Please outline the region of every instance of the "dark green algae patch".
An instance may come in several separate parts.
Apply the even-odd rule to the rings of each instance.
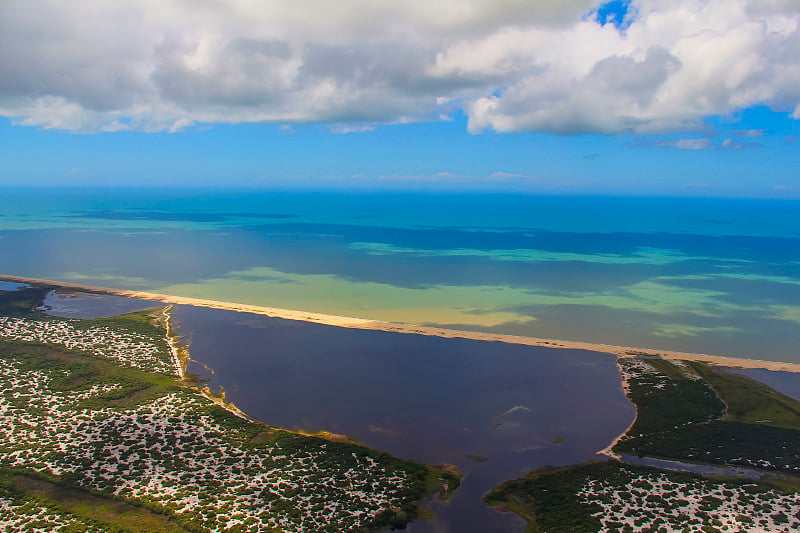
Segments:
[[[461,474],[453,465],[434,466],[403,460],[335,435],[304,435],[243,418],[217,404],[206,404],[186,414],[207,417],[223,430],[221,438],[240,449],[258,453],[268,447],[276,447],[282,455],[311,454],[318,459],[315,467],[340,469],[368,458],[389,475],[400,473],[405,479],[399,504],[384,510],[355,529],[334,522],[319,531],[380,531],[404,527],[413,520],[433,517],[419,505],[427,494],[437,494],[446,502],[461,483]],[[135,531],[137,522],[154,526],[156,530],[204,531],[214,529],[199,516],[176,512],[175,505],[152,498],[113,493],[114,485],[91,487],[83,469],[92,468],[88,464],[73,464],[73,469],[58,476],[40,469],[3,466],[0,472],[0,493],[27,514],[43,508],[55,516],[64,517],[75,531],[95,527],[115,531]],[[90,353],[77,351],[50,344],[0,339],[0,358],[14,362],[19,372],[44,372],[53,377],[46,385],[48,395],[74,393],[110,385],[116,387],[71,405],[60,406],[62,410],[73,411],[106,412],[88,424],[103,424],[108,411],[124,412],[169,394],[177,394],[189,397],[203,393],[198,386],[163,373],[145,372]],[[161,358],[167,348],[163,323],[151,309],[109,318],[69,320],[76,330],[87,330],[95,325],[145,336],[158,346]],[[41,313],[35,310],[51,287],[27,287],[14,291],[0,291],[0,316],[48,322],[61,320]],[[289,495],[285,501],[264,490],[262,497],[270,509],[292,516],[296,513]],[[94,519],[84,511],[92,506],[104,509],[101,519]],[[170,467],[180,463],[169,457],[150,458]],[[52,461],[55,448],[43,442],[44,452]],[[109,438],[122,438],[123,434],[109,426],[107,433]],[[264,530],[243,525],[236,530]],[[224,485],[211,491],[225,491]],[[168,437],[167,443],[181,439]]]

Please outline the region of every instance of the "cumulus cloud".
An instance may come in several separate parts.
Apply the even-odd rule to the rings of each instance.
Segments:
[[[454,113],[465,112],[470,132],[544,131],[561,134],[689,131],[700,127],[704,117],[731,114],[754,105],[766,105],[800,119],[800,2],[793,0],[631,0],[625,13],[613,13],[599,0],[408,0],[397,2],[307,0],[303,2],[235,0],[82,0],[6,0],[0,5],[0,113],[24,125],[80,131],[178,131],[199,123],[227,122],[326,123],[339,133],[386,123],[449,119]]]

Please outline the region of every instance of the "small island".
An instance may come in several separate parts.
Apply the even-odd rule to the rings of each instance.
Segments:
[[[436,467],[399,459],[333,434],[305,435],[258,422],[207,390],[185,373],[186,348],[180,346],[170,327],[169,308],[163,307],[107,318],[78,320],[53,317],[35,310],[53,286],[30,286],[0,293],[0,522],[6,530],[40,529],[70,531],[98,531],[140,529],[167,531],[379,531],[402,526],[426,513],[419,505],[424,496],[436,492],[445,500],[460,483],[460,473],[450,466]]]

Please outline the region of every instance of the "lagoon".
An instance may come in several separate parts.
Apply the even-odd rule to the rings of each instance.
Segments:
[[[224,390],[226,399],[265,423],[291,429],[322,430],[345,434],[372,447],[405,458],[433,464],[456,464],[466,476],[448,505],[431,498],[427,505],[439,518],[435,521],[418,520],[407,527],[410,533],[478,531],[499,532],[524,532],[524,522],[513,513],[498,513],[485,506],[480,498],[493,487],[540,467],[567,465],[604,457],[595,455],[631,423],[635,410],[623,394],[614,356],[587,351],[547,348],[336,327],[235,312],[181,305],[173,309],[176,331],[190,347],[188,371],[197,374],[215,393]],[[152,307],[153,302],[100,294],[73,293],[65,296],[52,291],[46,300],[46,313],[69,318],[91,318]]]
[[[633,407],[623,395],[613,356],[578,350],[554,349],[343,328],[198,307],[176,306],[174,314],[177,333],[190,345],[191,360],[188,370],[207,380],[211,390],[224,389],[226,399],[262,421],[291,429],[324,430],[341,433],[394,455],[433,464],[455,463],[466,475],[451,504],[432,506],[440,518],[436,523],[416,522],[408,531],[523,531],[522,522],[512,515],[494,512],[482,504],[481,496],[500,483],[546,465],[566,465],[590,459],[628,426],[634,415]]]

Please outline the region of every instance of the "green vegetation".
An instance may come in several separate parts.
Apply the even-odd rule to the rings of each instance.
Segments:
[[[2,468],[0,472],[0,484],[7,492],[13,493],[18,501],[37,502],[49,508],[73,517],[81,522],[99,527],[106,531],[156,531],[170,533],[178,533],[187,531],[162,514],[152,512],[140,506],[133,505],[82,489],[67,481],[52,481],[34,473],[28,473],[18,469]]]
[[[164,326],[165,318],[163,313],[164,307],[162,306],[110,317],[106,317],[93,319],[83,319],[77,322],[78,327],[85,329],[89,329],[94,326],[101,327],[108,327],[118,330],[123,330],[145,336],[155,341],[166,342],[164,338]]]
[[[706,478],[692,474],[668,471],[616,462],[590,463],[564,468],[538,470],[521,479],[505,483],[486,496],[485,503],[499,510],[515,512],[528,521],[528,532],[566,532],[585,533],[598,531],[651,532],[666,530],[703,531],[788,531],[800,530],[800,411],[800,404],[755,381],[695,362],[672,362],[650,357],[622,358],[618,364],[628,387],[628,397],[637,405],[637,421],[614,448],[614,452],[700,463],[727,464],[758,468],[773,472],[758,483],[729,478]]]
[[[796,474],[800,473],[800,434],[796,431],[759,425],[722,421],[684,428],[680,432],[645,435],[620,442],[621,446],[615,447],[615,451],[661,458],[703,463],[736,465]]]
[[[512,511],[524,518],[528,523],[528,533],[551,532],[595,533],[601,529],[601,521],[591,515],[599,510],[598,505],[579,502],[575,495],[587,476],[584,470],[602,478],[614,474],[607,463],[591,463],[580,469],[576,467],[537,470],[520,479],[507,482],[492,491],[483,498],[485,504],[500,511]]]
[[[786,396],[763,384],[741,375],[729,373],[721,369],[710,367],[700,363],[686,362],[690,367],[717,391],[727,407],[725,420],[745,423],[765,425],[796,430],[800,430],[800,402]]]
[[[210,531],[374,531],[403,526],[418,516],[431,516],[417,506],[425,494],[436,492],[446,501],[460,483],[461,474],[451,467],[432,467],[399,459],[335,435],[305,436],[240,417],[164,370],[172,362],[165,339],[163,308],[106,319],[70,320],[47,317],[29,309],[47,292],[0,292],[7,314],[0,314],[0,465],[0,528],[75,531]]]
[[[698,362],[682,362],[677,365],[661,359],[623,359],[619,364],[627,375],[630,389],[629,398],[637,405],[638,417],[636,423],[613,450],[618,453],[714,464],[730,464],[800,474],[800,404],[764,385],[743,376],[727,373]]]
[[[52,287],[22,287],[15,291],[0,291],[0,316],[18,317],[23,316],[28,316],[35,313],[34,309],[41,304],[48,292],[52,291]]]
[[[629,397],[637,407],[637,419],[634,425],[629,431],[629,435],[650,434],[674,431],[677,427],[706,422],[722,417],[725,406],[712,389],[703,381],[689,378],[672,364],[662,360],[646,359],[621,360],[621,365],[627,365],[626,371],[630,373],[629,385],[630,389]]]
[[[784,524],[797,528],[800,522],[795,515],[800,509],[796,496],[771,487],[740,480],[710,480],[694,474],[666,471],[612,461],[603,463],[594,462],[565,468],[537,470],[520,479],[505,483],[484,497],[484,503],[498,510],[516,512],[528,522],[528,533],[594,533],[598,531],[647,531],[681,530],[688,527],[688,531],[755,531],[748,526],[755,524],[762,526],[759,530],[784,531],[776,526]],[[700,503],[699,508],[694,507],[695,501]]]
[[[75,392],[86,391],[95,386],[115,386],[112,390],[101,392],[70,405],[62,405],[62,408],[99,410],[104,408],[127,409],[134,407],[140,403],[155,399],[180,389],[175,380],[162,375],[143,372],[135,369],[118,366],[111,361],[68,350],[57,350],[45,345],[0,339],[0,353],[3,357],[18,360],[20,371],[46,371],[54,376],[49,383],[50,390],[60,392]]]

